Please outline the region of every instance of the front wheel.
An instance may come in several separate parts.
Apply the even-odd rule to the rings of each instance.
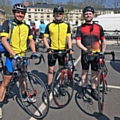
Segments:
[[[98,81],[98,109],[100,114],[104,113],[103,112],[104,106],[104,100],[105,92],[106,88],[105,90],[106,82],[106,77],[103,71],[100,71],[98,77],[99,78]]]
[[[66,106],[71,100],[73,95],[74,89],[74,84],[73,75],[71,71],[71,70],[66,67],[62,67],[64,68],[60,68],[55,74],[53,79],[52,88],[52,93],[55,104],[59,107],[57,108],[62,108]]]
[[[27,113],[36,119],[41,119],[47,115],[49,108],[49,97],[48,92],[43,82],[39,77],[32,73],[27,73],[26,77],[22,77],[19,88],[20,98],[23,105]],[[43,94],[45,94],[46,95],[45,100],[43,100]]]

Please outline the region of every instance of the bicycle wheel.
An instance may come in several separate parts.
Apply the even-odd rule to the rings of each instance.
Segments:
[[[52,91],[53,99],[55,103],[58,107],[58,108],[62,108],[66,106],[71,100],[73,95],[74,89],[74,84],[73,75],[71,71],[71,70],[66,67],[62,67],[64,68],[60,68],[55,74],[53,80],[52,87]],[[64,90],[65,94],[66,95],[62,95],[60,91],[61,89]]]
[[[28,114],[35,118],[36,119],[41,119],[47,115],[49,108],[49,97],[48,92],[44,84],[41,79],[34,74],[32,73],[28,73],[26,77],[22,76],[24,77],[19,81],[21,81],[20,84],[19,90],[21,102],[22,102],[23,106]],[[23,96],[23,86],[26,86],[26,97]],[[44,100],[43,99],[43,94],[47,95],[46,96]],[[26,82],[26,85],[23,85],[24,80],[25,82],[26,80],[25,84]]]
[[[47,53],[47,50],[44,44],[43,40],[39,40],[36,44],[36,48],[37,52]]]
[[[98,109],[100,114],[104,113],[103,112],[104,107],[104,103],[105,89],[106,83],[105,76],[104,72],[102,71],[103,70],[99,71],[98,79],[99,77],[98,82],[98,99],[99,97],[98,102]]]

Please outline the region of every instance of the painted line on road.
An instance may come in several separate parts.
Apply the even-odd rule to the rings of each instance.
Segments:
[[[108,85],[108,88],[119,89],[120,89],[120,86],[118,86]]]

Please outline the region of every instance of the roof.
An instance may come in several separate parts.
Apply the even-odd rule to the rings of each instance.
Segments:
[[[52,8],[52,9],[59,4],[54,4],[42,3],[38,3],[34,5],[26,6],[29,8]],[[81,9],[79,7],[73,6],[74,9]],[[66,5],[59,5],[61,6],[65,7],[64,8],[68,6]]]

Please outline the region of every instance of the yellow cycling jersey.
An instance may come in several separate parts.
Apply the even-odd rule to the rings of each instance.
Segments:
[[[58,22],[54,21],[50,23],[49,23],[46,28],[44,35],[45,37],[49,37],[50,39],[50,45],[51,49],[56,50],[65,50],[66,48],[67,36],[71,36],[71,34],[70,25],[64,22],[56,23]]]
[[[18,54],[20,56],[24,56],[26,52],[27,48],[27,40],[33,38],[33,36],[31,32],[30,28],[26,23],[25,25],[24,20],[21,24],[17,24],[13,19],[13,24],[12,22],[13,26],[14,26],[12,31],[10,31],[9,24],[10,23],[6,20],[3,24],[1,35],[2,38],[3,36],[8,38],[9,40],[10,38],[10,45],[17,55]],[[11,38],[10,36],[11,34]]]

